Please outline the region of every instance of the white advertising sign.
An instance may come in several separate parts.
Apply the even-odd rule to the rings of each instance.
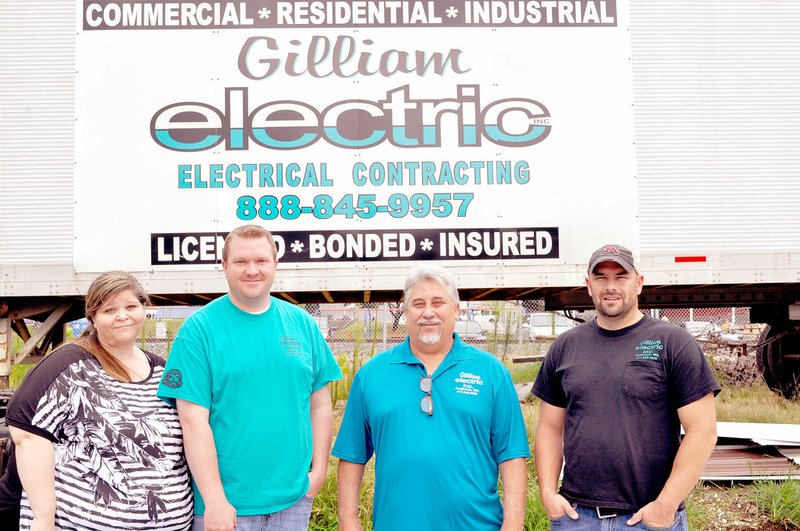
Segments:
[[[586,261],[584,241],[637,243],[630,50],[626,0],[458,1],[249,1],[238,2],[154,1],[80,2],[77,20],[75,266],[78,271],[210,268],[220,259],[221,240],[230,229],[245,223],[259,223],[275,233],[282,264],[307,264],[421,260],[522,260],[579,264]]]

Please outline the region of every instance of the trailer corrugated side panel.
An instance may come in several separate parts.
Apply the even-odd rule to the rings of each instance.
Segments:
[[[74,104],[75,54],[75,0],[1,0],[0,5],[0,174],[0,264],[72,263],[73,239]]]
[[[746,1],[632,0],[631,21],[641,244],[642,253],[719,252],[800,250],[800,28],[800,3],[796,0]]]

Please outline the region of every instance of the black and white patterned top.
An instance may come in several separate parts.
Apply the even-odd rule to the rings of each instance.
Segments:
[[[156,397],[156,391],[163,372],[164,360],[147,352],[151,367],[150,375],[142,382],[123,383],[107,375],[93,356],[77,345],[68,345],[55,351],[33,369],[8,405],[7,424],[51,440],[55,448],[56,529],[106,530],[186,530],[191,525],[193,502],[187,465],[183,453],[181,430],[176,410]],[[20,530],[30,529],[32,516],[26,495],[22,493]]]

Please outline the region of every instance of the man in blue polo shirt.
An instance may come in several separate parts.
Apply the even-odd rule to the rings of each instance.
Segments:
[[[523,530],[527,484],[526,458],[530,456],[523,418],[510,374],[494,356],[463,343],[453,331],[460,306],[454,278],[439,266],[425,266],[412,271],[405,282],[404,307],[409,336],[403,344],[378,355],[363,366],[354,379],[333,455],[338,457],[339,523],[340,531],[361,530],[358,515],[360,490],[365,464],[376,453],[373,522],[375,531],[406,531],[410,529],[445,531]],[[498,470],[502,481],[504,494],[502,505],[498,493]]]

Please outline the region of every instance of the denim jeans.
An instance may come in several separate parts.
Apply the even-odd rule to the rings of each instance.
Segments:
[[[566,514],[555,520],[550,521],[550,530],[558,530],[589,531],[593,530],[604,531],[642,530],[657,531],[663,530],[676,531],[688,531],[685,510],[678,511],[672,526],[663,528],[646,526],[642,521],[633,526],[628,526],[626,522],[632,517],[633,513],[620,513],[615,517],[600,519],[595,510],[582,506],[574,506],[579,516],[578,520],[573,520]]]
[[[312,499],[304,496],[293,505],[279,512],[264,515],[242,516],[236,516],[236,531],[307,531],[312,507]],[[192,531],[204,531],[203,516],[195,515],[193,523]]]

